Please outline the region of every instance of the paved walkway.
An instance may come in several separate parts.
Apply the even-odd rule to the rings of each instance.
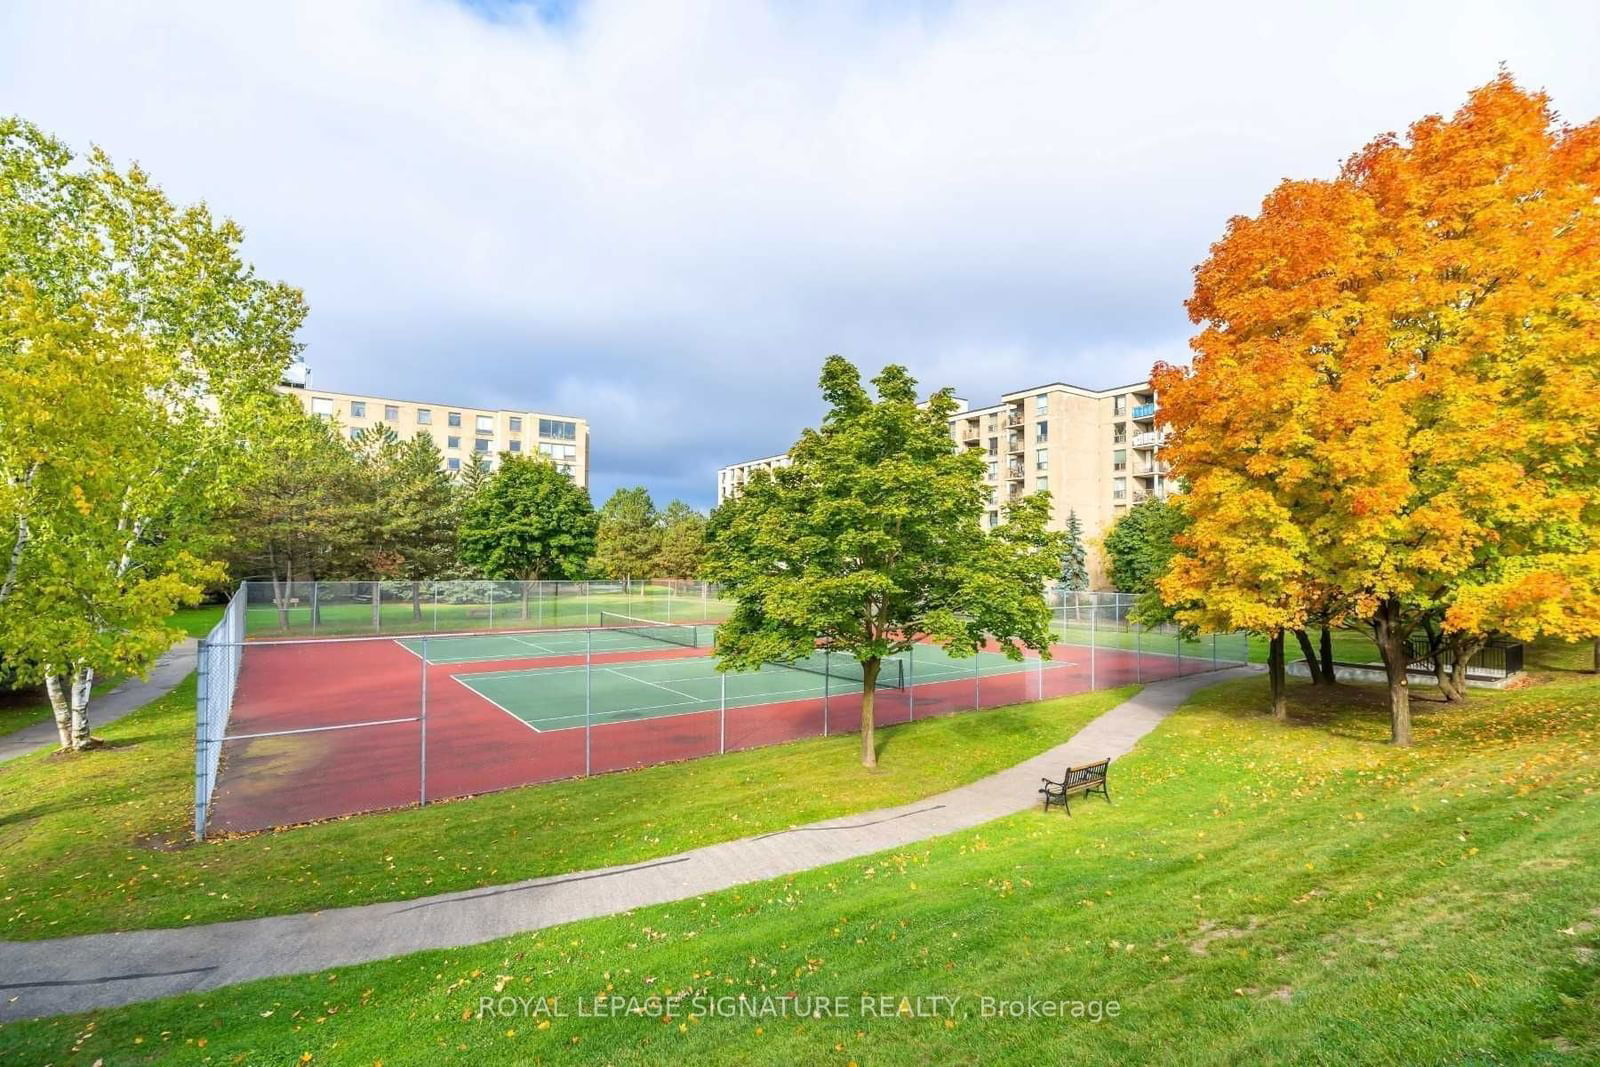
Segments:
[[[185,638],[159,659],[147,680],[129,678],[106,694],[93,696],[89,706],[90,728],[94,730],[123,717],[170,692],[196,667],[197,639]],[[17,758],[45,745],[56,747],[59,742],[54,718],[0,736],[0,763]]]
[[[0,1021],[81,1011],[213,988],[265,977],[307,973],[429,949],[459,947],[518,933],[691,897],[903,846],[931,837],[966,829],[1035,806],[1040,777],[1058,777],[1065,766],[1122,755],[1196,690],[1252,672],[1248,667],[1151,684],[1130,700],[1101,715],[1063,745],[981,780],[913,803],[718,844],[630,866],[594,870],[412,900],[185,928],[93,935],[37,942],[0,942]]]

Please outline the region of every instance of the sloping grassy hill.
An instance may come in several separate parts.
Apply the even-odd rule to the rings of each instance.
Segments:
[[[1379,693],[1346,689],[1331,697],[1297,685],[1288,727],[1260,715],[1262,684],[1254,680],[1206,690],[1113,768],[1113,806],[1085,801],[1074,816],[1025,814],[909,849],[671,905],[494,942],[73,1018],[0,1027],[0,1046],[12,1062],[522,1062],[954,1063],[1127,1062],[1595,1062],[1600,1045],[1600,685],[1575,668],[1587,649],[1544,663],[1539,685],[1418,714],[1416,748],[1391,749]],[[649,1013],[681,995],[746,995],[775,1013],[785,1002],[766,997],[841,998],[847,1017],[713,1014],[730,1003],[679,1001],[669,1016]],[[1066,1002],[1066,1018],[986,1016],[983,999]],[[516,994],[566,1014],[507,1018],[481,1014],[479,999]],[[597,996],[635,998],[641,1014],[583,1018]]]

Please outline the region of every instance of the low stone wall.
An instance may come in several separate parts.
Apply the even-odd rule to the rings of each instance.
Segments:
[[[1353,683],[1387,684],[1387,674],[1381,662],[1357,665],[1335,663],[1337,681]],[[1502,689],[1517,676],[1493,677],[1469,674],[1465,683],[1469,688]],[[1413,670],[1407,672],[1410,685],[1433,685],[1437,681],[1430,672]],[[1309,668],[1303,660],[1296,660],[1286,664],[1286,670],[1289,675],[1302,678],[1310,678]]]

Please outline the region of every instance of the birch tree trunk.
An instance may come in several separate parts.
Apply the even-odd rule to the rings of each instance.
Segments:
[[[72,732],[71,727],[71,710],[67,692],[68,688],[65,678],[52,670],[46,676],[45,681],[54,719],[58,732],[59,749],[65,751],[71,747]]]
[[[75,670],[72,679],[70,702],[71,746],[73,750],[80,751],[90,747],[97,742],[91,736],[87,708],[93,688],[94,671],[91,667],[81,666]]]

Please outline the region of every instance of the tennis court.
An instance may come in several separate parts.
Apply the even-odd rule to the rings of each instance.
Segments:
[[[667,623],[595,610],[598,627],[310,639],[240,639],[243,612],[230,609],[232,639],[212,638],[203,644],[196,824],[217,831],[253,831],[549,781],[694,758],[859,729],[862,700],[860,666],[850,656],[819,653],[795,664],[745,672],[718,672],[711,654],[715,627],[699,623]],[[994,646],[959,660],[925,643],[884,662],[875,701],[875,720],[882,726],[1215,669],[1243,662],[1246,648],[1207,644],[1204,656],[1190,643],[1110,625],[1052,646],[1052,659],[1009,660]]]
[[[455,675],[453,680],[539,732],[669,716],[849,695],[859,699],[862,675],[854,658],[817,655],[793,665],[767,665],[755,672],[718,672],[714,661],[705,657],[610,663],[591,666],[529,668]],[[916,686],[1042,670],[1038,659],[1014,661],[997,652],[983,652],[958,662],[933,645],[884,661],[877,686],[884,704],[906,704],[915,697],[892,695]],[[451,655],[469,655],[469,649],[453,645]],[[1068,662],[1050,664],[1054,670],[1072,669]]]

